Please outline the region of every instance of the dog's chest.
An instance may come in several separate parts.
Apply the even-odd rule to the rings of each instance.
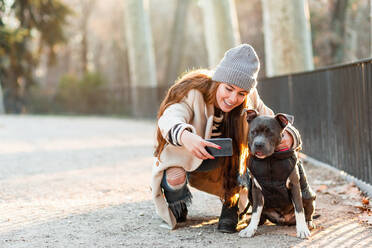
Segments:
[[[286,205],[291,203],[290,196],[286,184],[288,178],[291,173],[295,167],[297,160],[295,156],[289,156],[285,158],[280,158],[273,156],[263,159],[258,159],[251,157],[248,166],[250,171],[260,185],[265,199],[265,206],[270,207],[282,207]]]
[[[251,172],[254,176],[259,182],[263,181],[274,182],[283,182],[285,183],[290,174],[293,170],[296,162],[294,158],[290,157],[285,159],[279,159],[272,156],[264,159],[260,159],[252,158],[250,159],[249,168]]]

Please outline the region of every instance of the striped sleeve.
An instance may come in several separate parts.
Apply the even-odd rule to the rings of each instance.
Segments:
[[[289,124],[286,128],[285,130],[289,132],[293,138],[293,142],[292,149],[298,151],[302,149],[302,142],[301,137],[299,132],[293,125]]]
[[[186,129],[191,132],[192,132],[193,129],[191,125],[190,124],[182,123],[178,123],[169,130],[167,137],[167,142],[175,146],[181,146],[182,144],[180,139],[182,132]]]

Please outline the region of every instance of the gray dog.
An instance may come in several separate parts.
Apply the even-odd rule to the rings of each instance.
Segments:
[[[282,114],[278,114],[274,117],[266,116],[257,116],[256,110],[247,110],[247,120],[249,123],[249,132],[248,143],[250,154],[247,164],[250,180],[249,198],[252,205],[252,214],[250,223],[247,228],[240,231],[239,236],[244,237],[252,237],[255,233],[259,224],[263,224],[268,219],[272,222],[281,225],[292,225],[296,224],[297,236],[301,238],[306,238],[310,236],[310,232],[308,226],[313,229],[313,223],[312,223],[315,206],[315,195],[307,183],[303,167],[297,157],[297,152],[290,150],[276,152],[275,147],[280,143],[283,132],[288,123],[293,121],[293,116]]]

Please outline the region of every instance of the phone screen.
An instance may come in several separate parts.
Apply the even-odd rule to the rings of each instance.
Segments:
[[[210,153],[212,156],[217,157],[232,156],[233,152],[232,147],[232,139],[230,138],[215,138],[213,139],[205,139],[208,141],[216,144],[220,146],[221,148],[222,149],[218,149],[211,147],[205,147],[208,153]]]

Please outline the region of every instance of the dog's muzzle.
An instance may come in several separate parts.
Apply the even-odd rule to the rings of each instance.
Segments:
[[[274,152],[275,147],[271,145],[270,146],[270,142],[268,142],[268,140],[260,136],[257,136],[253,141],[251,148],[251,152],[257,157],[262,159],[263,158],[267,157],[273,154]]]

